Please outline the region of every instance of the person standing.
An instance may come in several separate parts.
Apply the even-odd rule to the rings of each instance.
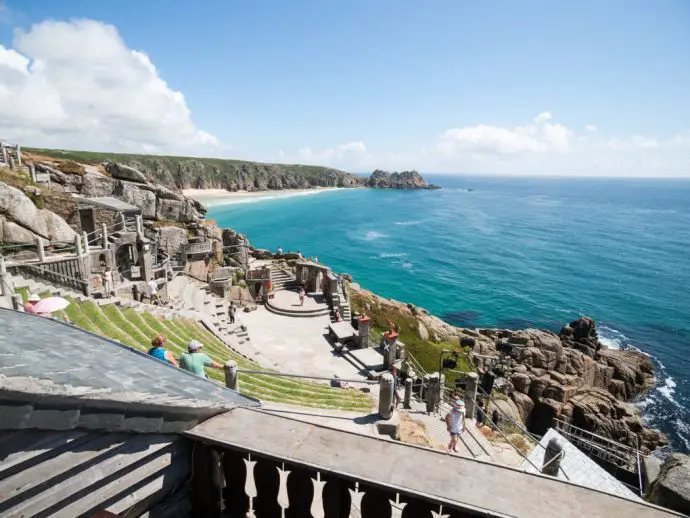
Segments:
[[[205,378],[208,378],[205,371],[205,367],[208,367],[216,369],[224,369],[223,365],[214,361],[202,351],[203,344],[196,340],[191,340],[188,345],[188,352],[184,353],[180,358],[179,367],[198,376]]]
[[[235,322],[235,318],[236,308],[234,304],[234,302],[231,302],[228,308],[228,315],[229,323],[234,324]]]
[[[448,452],[457,452],[457,442],[460,435],[464,429],[465,423],[464,424],[465,416],[465,405],[463,400],[459,399],[454,399],[451,404],[451,410],[446,416],[445,420],[450,437],[450,441],[448,447]]]
[[[158,291],[158,287],[155,279],[152,279],[147,283],[149,299],[151,304],[159,304],[160,302]]]
[[[107,298],[111,297],[114,293],[113,280],[113,275],[110,267],[106,267],[104,272],[102,275],[103,293],[103,297]]]
[[[277,249],[277,254],[278,256],[282,256],[283,255],[283,251],[282,247],[279,246]]]
[[[303,286],[301,286],[299,292],[300,307],[304,305],[304,301],[306,294],[306,292]]]
[[[158,335],[151,341],[152,347],[148,352],[148,354],[157,359],[178,367],[178,363],[171,352],[162,346],[168,341],[163,335]]]

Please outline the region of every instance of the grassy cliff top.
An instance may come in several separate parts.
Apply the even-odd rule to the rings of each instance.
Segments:
[[[225,167],[229,166],[240,167],[244,165],[251,166],[263,166],[277,169],[279,172],[306,175],[304,176],[318,175],[326,171],[332,171],[344,174],[348,173],[330,167],[309,165],[294,164],[266,163],[231,159],[176,156],[103,152],[33,148],[26,147],[21,150],[37,156],[49,158],[74,161],[80,163],[97,165],[103,162],[113,162],[124,163],[139,162],[144,163],[152,161],[165,162],[171,164],[192,161],[209,166]]]

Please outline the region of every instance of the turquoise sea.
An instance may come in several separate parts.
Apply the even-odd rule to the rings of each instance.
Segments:
[[[569,179],[520,179],[427,175],[428,180],[444,187],[439,191],[378,191],[363,189],[334,191],[284,197],[267,194],[259,199],[215,199],[207,217],[246,234],[255,247],[300,251],[306,256],[315,256],[335,270],[352,274],[357,282],[383,296],[419,305],[455,325],[510,328],[539,327],[558,331],[566,323],[584,314],[597,320],[602,341],[612,347],[635,347],[651,355],[657,367],[657,387],[636,401],[649,423],[668,433],[673,449],[690,451],[690,181],[674,180]]]

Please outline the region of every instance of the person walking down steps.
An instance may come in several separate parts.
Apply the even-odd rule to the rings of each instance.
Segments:
[[[458,451],[457,446],[457,442],[461,433],[464,431],[465,423],[465,405],[463,400],[459,399],[456,399],[452,401],[450,412],[446,416],[445,420],[450,437],[448,448],[449,453]]]

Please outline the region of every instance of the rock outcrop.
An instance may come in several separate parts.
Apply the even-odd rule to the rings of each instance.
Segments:
[[[429,184],[416,170],[390,173],[382,170],[375,170],[366,182],[367,187],[376,188],[401,189],[435,189],[439,187]]]
[[[63,218],[48,210],[38,208],[30,198],[22,191],[4,183],[0,183],[0,242],[11,243],[25,243],[35,241],[36,237],[43,238],[45,242],[53,241],[66,242],[72,242],[76,233]]]
[[[662,466],[659,475],[649,487],[647,493],[647,500],[652,503],[662,506],[690,516],[690,456],[678,453],[675,453],[668,457]]]
[[[565,326],[559,334],[544,330],[467,329],[452,326],[418,307],[382,298],[359,288],[357,294],[366,296],[366,305],[380,313],[401,316],[420,338],[471,345],[475,354],[497,356],[500,348],[510,359],[512,366],[506,373],[508,381],[506,392],[521,419],[532,432],[541,435],[552,425],[554,419],[560,419],[581,428],[645,451],[650,451],[666,443],[665,435],[644,425],[635,408],[627,402],[654,385],[653,366],[647,354],[632,350],[609,350],[598,341],[595,321],[586,317],[576,320]]]

